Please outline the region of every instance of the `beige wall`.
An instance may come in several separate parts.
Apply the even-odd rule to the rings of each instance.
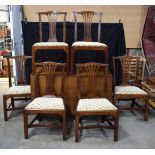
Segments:
[[[48,5],[50,6],[45,5],[41,6],[42,5],[35,5],[31,6],[29,5],[25,5],[24,8],[24,14],[28,21],[38,21],[38,17],[36,13],[36,12],[41,11],[56,10],[63,11],[67,11],[68,15],[67,16],[67,21],[73,21],[73,13],[72,15],[73,10],[75,11],[90,10],[95,11],[99,11],[103,12],[103,16],[102,21],[104,23],[115,23],[119,22],[119,18],[120,19],[124,26],[125,35],[126,43],[127,48],[139,48],[141,47],[140,42],[143,26],[147,10],[147,6],[140,6],[136,5],[130,6],[131,5],[125,6],[115,6],[109,5],[111,6],[101,5],[95,5],[91,6],[87,5],[83,6],[73,5],[64,5],[66,6],[58,5]]]

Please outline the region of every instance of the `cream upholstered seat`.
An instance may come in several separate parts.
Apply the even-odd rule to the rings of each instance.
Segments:
[[[64,110],[64,106],[62,98],[56,98],[52,97],[54,98],[51,98],[47,97],[49,98],[43,97],[37,97],[39,98],[35,98],[32,102],[27,105],[25,109],[28,110]]]
[[[110,101],[105,98],[100,98],[94,99],[96,98],[92,99],[93,98],[89,99],[80,99],[78,103],[77,111],[100,111],[113,110],[117,110],[117,109]]]
[[[68,44],[64,42],[38,42],[40,43],[36,43],[32,46],[68,46]]]
[[[116,86],[115,89],[115,94],[142,94],[147,95],[147,93],[143,90],[138,87],[134,86]]]
[[[93,46],[107,47],[107,45],[103,43],[98,42],[94,42],[82,41],[78,41],[76,42],[75,42],[71,45],[74,46],[90,46],[95,47]]]
[[[31,90],[30,85],[22,85],[20,86],[13,86],[7,89],[5,93],[4,92],[5,95],[12,94],[24,94],[31,93]]]

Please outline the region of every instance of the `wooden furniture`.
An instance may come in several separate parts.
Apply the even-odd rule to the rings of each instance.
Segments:
[[[37,127],[51,127],[49,128],[56,127],[62,127],[63,136],[63,140],[66,140],[66,113],[65,106],[63,100],[63,92],[64,80],[64,76],[65,64],[52,62],[44,62],[35,64],[41,68],[39,70],[35,72],[36,78],[35,76],[35,81],[38,87],[36,91],[37,91],[37,93],[38,97],[33,100],[32,102],[27,105],[24,111],[24,131],[25,137],[27,140],[28,136],[28,128]],[[61,117],[60,120],[60,122],[44,123],[43,122],[35,123],[35,119],[41,119],[39,118],[40,114],[49,115],[57,115]],[[46,79],[46,84],[44,85],[45,89],[45,93],[42,95],[40,95],[40,91],[41,87],[39,84],[40,78],[41,77],[44,76]],[[57,94],[55,84],[56,78],[58,75],[60,79],[61,77],[61,82],[59,82],[59,86],[61,91],[58,93]],[[36,116],[33,120],[28,123],[28,116],[30,115],[36,115]]]
[[[151,78],[146,78],[146,80],[145,81],[141,83],[142,87],[142,89],[148,93],[149,97],[149,104],[154,110],[155,108],[155,77],[149,77]]]
[[[118,129],[119,113],[117,109],[107,98],[107,84],[108,66],[107,64],[91,63],[87,63],[83,64],[76,64],[77,72],[77,80],[78,90],[77,90],[79,101],[78,99],[78,103],[75,115],[75,141],[78,142],[79,140],[79,130],[82,131],[83,129],[100,128],[104,128],[113,129],[114,131],[114,141],[118,141]],[[100,124],[98,125],[81,125],[83,124],[82,120],[84,116],[103,116],[101,117],[101,121],[103,124],[105,120],[109,124],[107,125]],[[103,77],[104,81],[102,87],[102,97],[101,97],[98,89],[99,83],[97,83],[99,79],[102,79]],[[88,86],[86,90],[82,82],[83,78],[87,79],[86,83]]]
[[[31,58],[31,56],[15,56],[13,57],[7,57],[8,66],[9,84],[9,88],[3,95],[3,100],[4,116],[4,120],[7,121],[8,119],[7,112],[10,111],[22,109],[24,109],[24,107],[22,106],[15,106],[14,100],[26,100],[30,99],[31,95],[30,85],[27,85],[27,83],[25,77],[25,64],[27,60]],[[15,61],[16,67],[16,71],[17,75],[16,76],[16,80],[14,84],[14,86],[11,80],[12,79],[11,74],[11,70],[10,59],[13,59]],[[8,105],[7,101],[10,97],[11,101],[12,102]]]
[[[69,113],[71,113],[73,116],[75,113],[78,102],[78,97],[76,91],[77,93],[77,78],[75,74],[67,74],[65,71],[64,84],[64,101]],[[32,99],[36,98],[38,96],[37,92],[38,88],[37,85],[38,85],[35,81],[36,77],[35,75],[31,75],[31,88],[32,90],[31,95]],[[112,103],[112,76],[109,72],[108,74],[107,81],[107,85],[108,101],[109,99]],[[41,96],[45,94],[45,90],[46,80],[44,76],[40,77],[39,86],[40,84],[40,94]],[[60,85],[61,79],[58,77],[56,77],[56,82],[55,80],[57,94],[58,93],[60,92]],[[99,93],[102,94],[102,91],[101,91],[103,87],[102,86],[104,82],[104,80],[102,79],[98,81]],[[87,79],[84,79],[85,88],[87,89],[89,86],[86,84],[85,80]]]
[[[35,67],[36,57],[36,52],[38,52],[38,50],[42,50],[44,52],[43,50],[62,50],[65,52],[66,58],[66,67],[68,72],[69,70],[69,48],[67,43],[65,43],[66,39],[66,17],[67,13],[66,12],[52,11],[48,11],[46,12],[38,12],[39,20],[39,27],[40,41],[39,43],[35,43],[32,47],[32,73],[34,73],[36,69]],[[63,16],[63,42],[59,42],[57,41],[56,32],[56,25],[58,16]],[[48,17],[49,27],[49,37],[48,41],[44,42],[43,41],[42,24],[42,16],[46,16]],[[53,61],[57,61],[58,57],[52,58],[53,57],[49,58]]]
[[[139,66],[140,61],[140,57],[124,56],[122,56],[118,57],[113,57],[113,62],[114,80],[114,92],[113,96],[114,100],[114,104],[116,104],[116,101],[121,100],[132,100],[130,108],[125,106],[123,107],[119,107],[119,110],[139,110],[144,111],[144,120],[146,121],[148,118],[148,112],[149,108],[148,103],[148,94],[144,91],[138,87],[137,88],[138,82],[138,76],[140,67]],[[120,86],[116,86],[115,84],[115,80],[118,73],[116,72],[115,67],[117,63],[119,63],[121,64],[122,74],[122,83]],[[144,107],[140,106],[136,101],[135,103],[135,99],[140,99],[144,100],[145,103]],[[131,73],[132,63],[132,59],[134,59],[134,71],[133,69]]]
[[[74,29],[74,42],[71,47],[71,52],[70,69],[71,73],[74,73],[75,71],[75,67],[74,62],[76,54],[78,51],[82,51],[86,50],[90,51],[93,50],[97,52],[99,52],[99,51],[104,53],[104,63],[108,63],[108,46],[106,44],[102,43],[100,43],[101,27],[101,23],[102,13],[100,12],[86,11],[83,11],[79,12],[73,12],[74,14],[74,24],[75,22]],[[81,15],[84,23],[84,36],[83,41],[77,41],[77,16],[80,15]],[[98,37],[97,41],[99,42],[92,42],[92,38],[91,33],[93,17],[95,16],[98,16],[98,22],[97,20],[98,26]]]

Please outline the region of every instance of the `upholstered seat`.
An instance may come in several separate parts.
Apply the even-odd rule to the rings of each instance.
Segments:
[[[64,106],[62,98],[56,98],[52,97],[54,98],[51,98],[47,97],[49,98],[43,97],[37,97],[39,98],[35,98],[32,102],[27,105],[25,109],[28,110],[64,110]]]
[[[117,109],[110,101],[105,98],[100,98],[94,99],[96,98],[92,99],[93,98],[89,99],[80,99],[78,103],[77,111],[100,111],[113,110],[117,110]]]
[[[147,93],[143,90],[138,87],[134,86],[116,86],[115,89],[115,94],[141,94],[145,95],[146,94],[147,96]]]
[[[71,45],[74,46],[90,46],[95,47],[93,46],[99,47],[97,46],[102,47],[107,47],[107,45],[103,43],[97,42],[92,42],[82,41],[79,41],[75,42]]]
[[[14,94],[26,94],[31,93],[31,90],[30,85],[23,85],[19,86],[13,86],[7,89],[5,93],[3,94],[6,95],[11,94],[9,95]]]
[[[36,43],[32,46],[68,46],[68,44],[64,42],[38,42],[40,43]]]

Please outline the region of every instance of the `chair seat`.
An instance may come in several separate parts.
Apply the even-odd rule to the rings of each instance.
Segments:
[[[80,99],[77,107],[77,111],[100,111],[113,110],[117,110],[117,108],[108,100],[104,98],[100,98],[96,99]]]
[[[115,94],[131,94],[132,95],[133,94],[146,95],[148,94],[143,90],[138,87],[134,86],[116,86],[115,89]]]
[[[64,106],[62,98],[57,98],[51,97],[53,98],[45,97],[40,97],[36,98],[31,102],[27,105],[25,109],[28,110],[63,110],[65,109]]]
[[[71,45],[74,46],[90,46],[95,47],[93,46],[100,47],[107,47],[107,45],[103,43],[97,42],[93,42],[81,41],[77,41],[79,42],[75,42]]]
[[[40,43],[36,43],[32,46],[68,46],[68,44],[64,42],[38,42]]]
[[[20,94],[18,95],[23,94],[27,94],[31,93],[31,90],[30,85],[23,85],[19,86],[13,86],[6,90],[7,91],[3,94],[6,95],[10,95],[15,94],[17,95]]]

